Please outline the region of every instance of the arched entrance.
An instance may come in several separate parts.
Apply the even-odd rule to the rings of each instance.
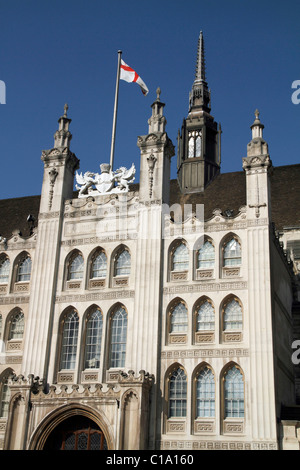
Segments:
[[[104,435],[102,431],[96,423],[88,417],[81,415],[74,415],[59,423],[52,431],[49,435],[44,445],[44,450],[107,450],[108,446]]]

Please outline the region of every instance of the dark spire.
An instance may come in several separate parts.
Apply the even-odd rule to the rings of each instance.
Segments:
[[[205,60],[204,47],[204,40],[202,31],[201,30],[198,41],[198,46],[196,68],[195,79],[190,93],[189,104],[189,112],[197,111],[201,110],[209,113],[211,108],[210,107],[210,91],[208,88],[206,80]]]
[[[198,41],[198,45],[197,64],[196,67],[195,82],[200,82],[204,81],[205,83],[205,66],[204,47],[204,43],[203,34],[201,30],[199,37]]]
[[[71,119],[67,117],[68,106],[66,103],[64,107],[64,112],[63,116],[60,117],[58,121],[59,125],[59,129],[56,132],[54,136],[54,148],[68,147],[69,148],[72,136],[69,130],[69,126],[71,122]]]

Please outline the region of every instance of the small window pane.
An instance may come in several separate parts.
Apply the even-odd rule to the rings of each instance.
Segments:
[[[196,146],[195,157],[200,157],[202,152],[202,145],[201,132],[197,132],[196,142]]]
[[[84,261],[82,256],[81,255],[77,255],[71,262],[69,268],[69,274],[68,279],[71,280],[78,279],[82,279],[83,277],[84,265]]]
[[[242,328],[242,320],[243,322],[242,313],[242,309],[238,301],[236,300],[232,300],[226,305],[224,313],[224,330],[241,330]]]
[[[14,316],[11,322],[10,332],[9,336],[9,340],[14,339],[20,339],[23,337],[24,329],[24,316],[22,312],[20,312]]]
[[[185,244],[181,243],[175,250],[173,254],[172,265],[172,270],[175,271],[184,271],[189,269],[189,252],[187,247]]]
[[[229,370],[225,377],[224,387],[225,409],[225,418],[230,417],[239,418],[244,417],[244,388],[243,377],[239,369],[235,366]]]
[[[120,307],[114,314],[112,318],[111,325],[111,339],[110,362],[110,367],[124,367],[125,365],[126,346],[127,330],[127,314],[124,308]]]
[[[17,282],[23,282],[28,281],[30,280],[31,272],[31,268],[32,264],[31,259],[29,256],[24,259],[24,260],[20,262],[18,269],[17,280]]]
[[[211,242],[207,241],[206,241],[201,248],[198,253],[198,268],[207,268],[214,267],[215,259],[215,252],[214,247]]]
[[[241,247],[239,243],[236,239],[232,238],[225,246],[224,251],[224,266],[228,266],[239,265],[241,264]]]
[[[215,385],[214,376],[210,368],[205,367],[199,374],[197,378],[196,387],[196,417],[215,417]]]
[[[10,267],[10,262],[8,258],[6,258],[1,262],[0,267],[0,283],[8,283]]]
[[[179,333],[177,332],[183,333],[187,332],[188,326],[188,321],[187,310],[184,304],[183,303],[179,303],[179,304],[175,306],[173,310],[171,315],[171,319],[170,332],[173,333]]]
[[[116,260],[115,269],[115,275],[118,276],[126,276],[130,275],[131,265],[131,258],[130,254],[127,250],[123,250],[118,256]]]
[[[100,252],[94,260],[92,264],[92,269],[91,278],[104,278],[106,277],[107,267],[107,258],[104,252]]]
[[[215,322],[215,316],[214,309],[211,303],[207,301],[205,301],[199,308],[197,314],[197,331],[204,330],[214,330]]]
[[[62,345],[61,358],[60,369],[74,369],[75,367],[77,348],[78,331],[79,321],[77,314],[74,310],[73,312],[69,314],[65,320],[63,327],[63,334]]]
[[[169,386],[169,417],[185,417],[187,408],[187,385],[186,376],[183,369],[179,368],[174,371],[170,379]]]

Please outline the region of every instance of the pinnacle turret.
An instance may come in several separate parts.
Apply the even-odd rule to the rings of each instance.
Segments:
[[[210,91],[208,88],[206,80],[205,60],[204,47],[204,40],[202,31],[201,30],[198,41],[198,46],[195,79],[190,93],[189,102],[189,112],[204,111],[208,113],[210,112]]]
[[[195,82],[201,82],[206,80],[205,66],[204,45],[204,40],[202,31],[201,31],[199,36],[198,43],[198,47],[197,62],[196,67]]]
[[[71,122],[71,119],[67,117],[67,114],[68,106],[66,103],[64,107],[64,112],[63,116],[60,117],[58,121],[59,125],[59,128],[54,135],[54,148],[60,148],[65,147],[69,148],[70,143],[72,136],[72,135],[69,130],[69,126]]]

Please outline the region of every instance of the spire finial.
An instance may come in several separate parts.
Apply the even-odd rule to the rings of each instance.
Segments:
[[[64,106],[64,117],[67,117],[68,106],[67,102]]]
[[[198,46],[197,63],[196,68],[195,81],[205,81],[206,77],[205,76],[205,62],[204,47],[204,43],[203,34],[201,30],[200,33],[198,41]]]
[[[160,98],[161,90],[159,86],[156,91],[157,97],[157,101],[160,101]]]

